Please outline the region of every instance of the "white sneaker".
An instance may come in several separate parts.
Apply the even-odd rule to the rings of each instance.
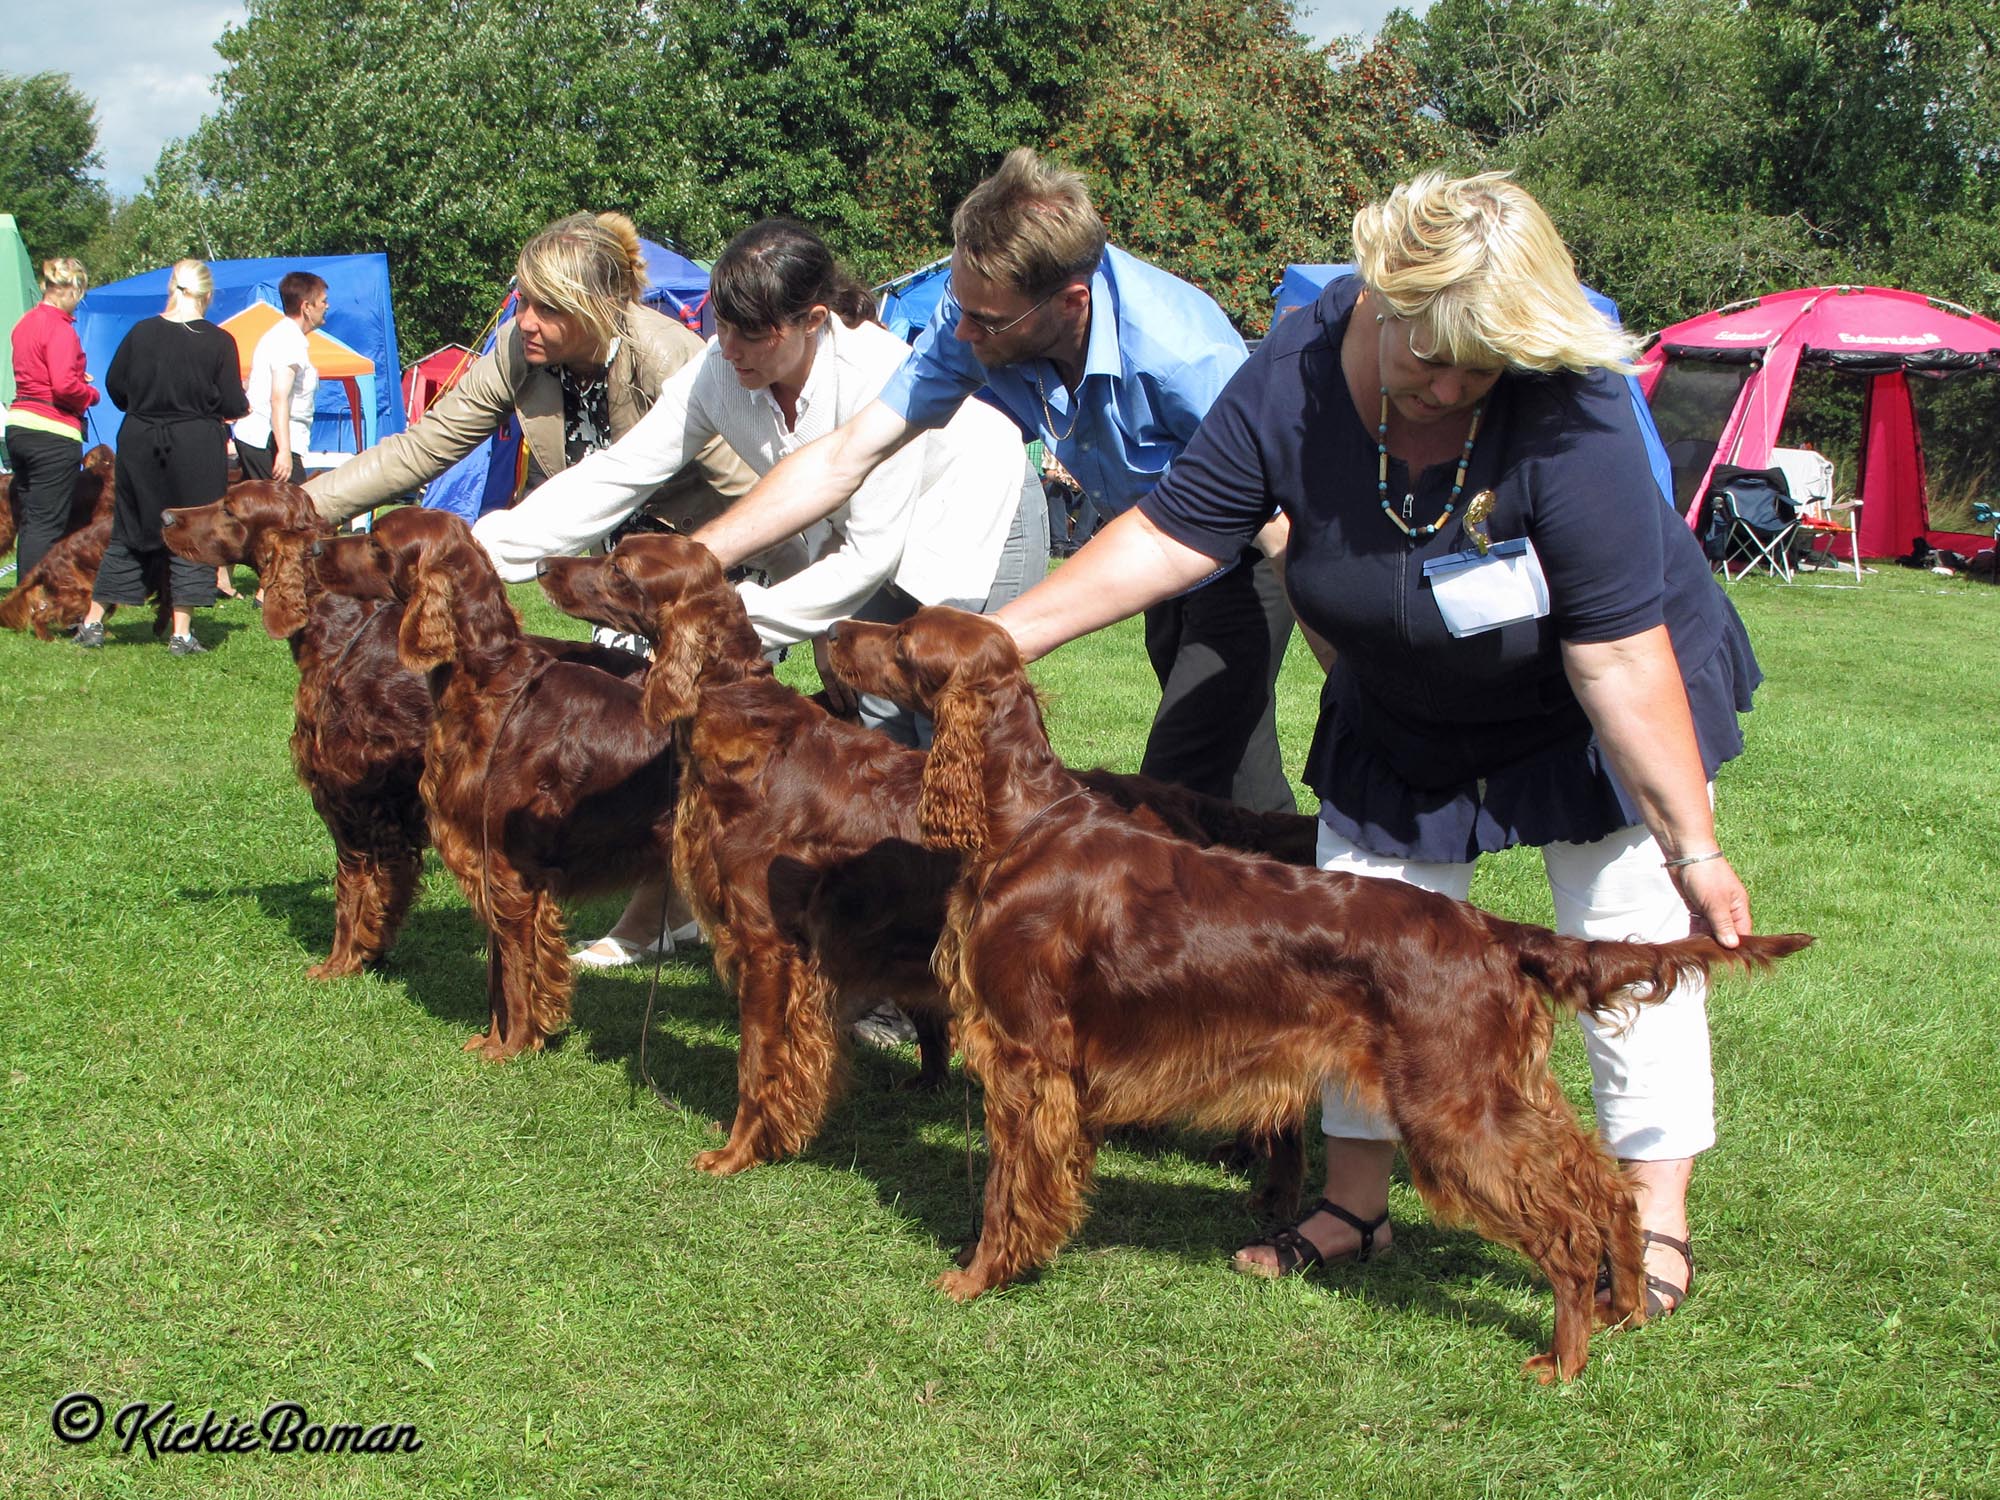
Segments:
[[[897,1006],[889,1002],[883,1002],[860,1017],[852,1023],[851,1029],[856,1039],[878,1048],[915,1045],[917,1038],[915,1028]]]

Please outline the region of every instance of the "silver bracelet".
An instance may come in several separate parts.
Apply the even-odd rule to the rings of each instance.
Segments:
[[[1676,870],[1724,857],[1721,849],[1702,854],[1679,857],[1665,861],[1663,867],[1668,870]]]

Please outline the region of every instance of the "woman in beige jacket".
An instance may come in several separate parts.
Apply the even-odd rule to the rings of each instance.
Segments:
[[[574,215],[549,226],[526,244],[517,265],[518,308],[492,352],[475,361],[464,377],[414,425],[306,484],[322,516],[334,523],[416,491],[485,441],[510,414],[519,418],[529,456],[529,488],[622,436],[647,413],[668,377],[703,351],[703,340],[679,323],[639,303],[646,271],[638,235],[625,215]],[[748,489],[755,477],[719,439],[661,486],[646,508],[689,530],[721,511]]]

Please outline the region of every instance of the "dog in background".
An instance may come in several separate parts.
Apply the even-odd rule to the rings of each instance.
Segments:
[[[1568,939],[1399,882],[1297,868],[1168,838],[1090,793],[1052,754],[1033,687],[1003,626],[953,609],[926,608],[896,627],[843,622],[831,643],[833,669],[852,685],[931,714],[937,728],[918,803],[925,844],[964,856],[936,957],[967,1063],[983,1082],[990,1157],[983,1231],[968,1264],[939,1283],[963,1301],[1046,1262],[1082,1222],[1098,1139],[1109,1126],[1176,1119],[1268,1130],[1297,1118],[1320,1079],[1334,1076],[1396,1121],[1418,1192],[1440,1221],[1464,1221],[1536,1262],[1556,1292],[1553,1343],[1524,1367],[1541,1381],[1573,1378],[1586,1363],[1599,1263],[1610,1264],[1610,1322],[1643,1322],[1641,1237],[1630,1182],[1578,1120],[1548,1066],[1555,1010],[1603,1015],[1665,996],[1684,978],[1723,965],[1764,966],[1811,943],[1810,936],[1746,937],[1732,950],[1705,936],[1660,945]]]
[[[113,449],[101,444],[92,448],[84,457],[65,532],[0,602],[0,627],[33,632],[39,639],[49,640],[81,623],[88,611],[97,572],[110,539],[115,495]],[[165,559],[155,559],[144,574],[147,592],[156,602],[155,635],[164,634],[172,620]],[[117,606],[107,606],[107,618]]]

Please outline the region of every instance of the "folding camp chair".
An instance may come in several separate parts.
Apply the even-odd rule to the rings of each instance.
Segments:
[[[1785,471],[1791,496],[1798,509],[1794,568],[1810,560],[1815,568],[1831,562],[1837,567],[1850,567],[1859,583],[1862,571],[1856,538],[1861,500],[1852,496],[1836,499],[1835,469],[1831,459],[1812,449],[1772,449],[1772,465]],[[1847,559],[1839,557],[1844,538]]]
[[[1798,509],[1792,500],[1783,469],[1754,470],[1719,464],[1714,472],[1706,498],[1707,514],[1703,532],[1704,545],[1711,560],[1721,568],[1725,582],[1735,582],[1760,568],[1788,582],[1794,577],[1789,552],[1798,529]]]

